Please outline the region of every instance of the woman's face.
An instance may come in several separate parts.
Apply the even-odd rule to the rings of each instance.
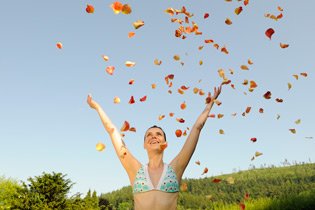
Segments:
[[[160,128],[151,128],[146,132],[145,137],[144,144],[144,148],[150,147],[155,148],[155,147],[160,148],[160,144],[165,143],[165,140],[163,132]]]

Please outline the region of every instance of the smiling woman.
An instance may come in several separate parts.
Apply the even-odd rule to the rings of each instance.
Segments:
[[[147,130],[144,137],[144,149],[146,149],[149,161],[148,164],[141,164],[131,153],[127,148],[118,130],[106,114],[98,103],[94,101],[90,95],[88,96],[87,101],[91,108],[95,109],[98,113],[104,126],[110,137],[116,153],[120,160],[129,177],[130,183],[133,189],[135,210],[147,209],[160,210],[169,210],[176,209],[181,179],[184,172],[192,156],[197,145],[200,133],[209,115],[211,109],[215,101],[221,92],[221,86],[218,88],[214,88],[214,94],[206,99],[206,106],[204,110],[197,119],[188,136],[183,147],[177,156],[168,164],[164,163],[163,160],[164,151],[167,147],[166,136],[162,128],[154,125]]]

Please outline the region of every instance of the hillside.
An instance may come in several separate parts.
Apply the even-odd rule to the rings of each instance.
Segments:
[[[178,209],[241,209],[245,206],[248,209],[315,209],[315,163],[305,163],[281,167],[271,166],[267,168],[252,169],[244,171],[212,177],[197,179],[183,179],[182,181],[178,204]],[[100,195],[100,202],[104,204],[102,209],[124,209],[133,208],[131,187],[123,187],[123,189]]]

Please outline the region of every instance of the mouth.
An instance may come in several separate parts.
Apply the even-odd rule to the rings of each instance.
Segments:
[[[149,144],[152,144],[150,145],[155,144],[159,144],[161,142],[157,140],[152,140],[152,142],[151,140]]]

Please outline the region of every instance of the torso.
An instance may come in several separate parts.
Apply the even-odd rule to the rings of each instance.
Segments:
[[[179,181],[172,167],[164,163],[164,168],[155,170],[149,169],[146,165],[141,167],[138,172],[135,180],[133,184],[134,200],[135,210],[148,210],[146,209],[155,210],[175,210],[177,205],[178,194],[179,188]]]

